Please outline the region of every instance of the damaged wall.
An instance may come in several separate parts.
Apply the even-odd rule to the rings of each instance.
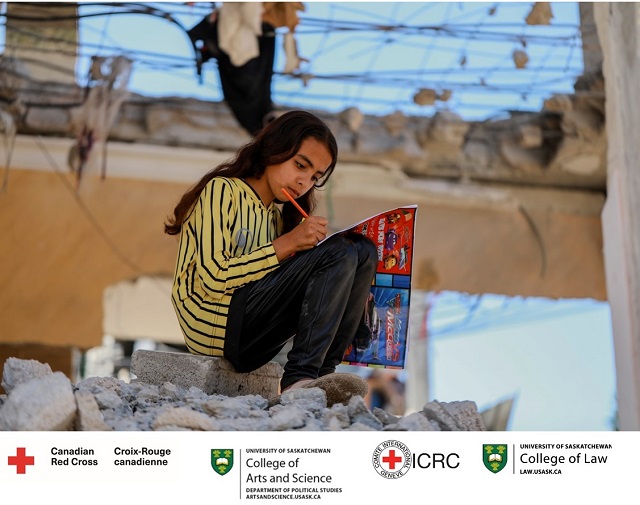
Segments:
[[[608,154],[608,197],[602,216],[604,235],[606,239],[605,255],[607,279],[607,287],[609,291],[616,358],[617,390],[619,428],[625,430],[640,430],[640,364],[638,357],[640,350],[640,233],[640,169],[638,162],[640,155],[640,101],[637,90],[640,79],[640,6],[636,3],[602,3],[595,6],[597,28],[604,54],[604,69],[607,80],[607,132],[610,143]]]
[[[550,97],[540,113],[515,113],[499,120],[468,123],[452,112],[441,111],[432,117],[364,116],[353,110],[335,114],[315,111],[330,125],[340,143],[339,165],[331,184],[322,195],[318,212],[328,216],[335,230],[372,214],[399,205],[418,203],[414,288],[514,295],[606,299],[600,221],[606,185],[606,136],[604,132],[604,83],[597,68],[576,82],[576,94]],[[4,308],[0,324],[0,340],[10,342],[43,342],[91,347],[99,344],[102,336],[102,295],[108,286],[143,275],[173,275],[177,241],[163,234],[162,224],[182,193],[206,171],[230,156],[250,139],[224,104],[172,97],[154,98],[132,95],[122,101],[109,133],[106,151],[94,149],[76,193],[66,162],[77,141],[77,118],[83,114],[85,90],[69,83],[40,82],[21,61],[6,57],[0,58],[0,95],[4,132],[18,132],[0,198],[0,252],[6,260],[0,263],[0,302]],[[6,145],[0,142],[0,160],[8,159]],[[105,161],[106,180],[98,178]]]
[[[150,147],[109,143],[109,171],[105,180],[91,174],[84,178],[76,198],[70,174],[55,171],[33,138],[20,137],[19,144],[25,148],[15,153],[6,191],[0,197],[0,253],[5,260],[0,263],[0,302],[4,309],[0,324],[0,339],[6,342],[42,342],[90,347],[100,344],[102,336],[102,295],[107,286],[145,274],[172,276],[177,248],[176,238],[163,234],[163,222],[189,184],[226,154],[160,146]],[[325,191],[318,212],[331,217],[336,230],[376,212],[402,204],[419,203],[415,257],[416,274],[414,288],[499,293],[528,296],[605,298],[599,213],[603,199],[573,191],[547,190],[533,190],[493,187],[482,191],[460,185],[422,187],[404,174],[366,165],[340,163],[331,187]],[[71,139],[42,139],[43,144],[60,169]],[[171,180],[178,167],[189,181]],[[156,174],[166,180],[148,180]],[[527,210],[523,212],[520,202],[525,202]],[[84,204],[92,217],[84,212]]]

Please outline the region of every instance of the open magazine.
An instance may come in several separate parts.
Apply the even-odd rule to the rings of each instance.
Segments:
[[[375,277],[365,308],[365,321],[369,334],[358,334],[345,353],[343,359],[343,364],[373,367],[402,369],[405,365],[408,339],[409,314],[414,236],[417,204],[404,207],[400,207],[372,216],[346,229],[336,234],[357,233],[367,236],[376,244],[378,252],[378,264]]]

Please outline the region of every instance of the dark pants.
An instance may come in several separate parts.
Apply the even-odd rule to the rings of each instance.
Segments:
[[[365,305],[375,273],[377,262],[377,252],[374,243],[362,235],[351,234],[346,237],[335,235],[317,247],[294,255],[261,280],[253,282],[234,292],[230,308],[226,333],[224,355],[240,373],[252,371],[272,360],[293,335],[293,346],[288,354],[281,385],[282,390],[301,379],[314,379],[333,372],[342,359],[346,349],[359,331],[368,331],[363,318]]]
[[[264,127],[264,117],[273,110],[271,95],[271,87],[275,54],[275,30],[270,24],[262,23],[263,35],[258,37],[259,49],[259,55],[239,67],[233,65],[229,57],[224,51],[220,51],[218,58],[218,70],[224,97],[234,115],[240,124],[249,133],[254,136]]]

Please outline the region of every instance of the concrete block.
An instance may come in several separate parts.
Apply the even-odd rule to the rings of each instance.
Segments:
[[[272,398],[278,394],[280,379],[283,373],[281,365],[275,362],[271,362],[250,373],[237,373],[231,363],[223,358],[203,356],[181,353],[140,350],[134,352],[132,356],[131,371],[139,381],[151,384],[161,385],[167,382],[184,387],[195,386],[207,394],[219,394],[232,397],[247,395],[259,395],[265,398]]]

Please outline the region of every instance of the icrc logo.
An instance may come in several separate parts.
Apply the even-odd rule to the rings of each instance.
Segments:
[[[375,470],[383,477],[390,479],[396,479],[401,477],[407,473],[411,467],[411,452],[405,444],[396,440],[388,440],[378,445],[373,453],[372,462]]]

